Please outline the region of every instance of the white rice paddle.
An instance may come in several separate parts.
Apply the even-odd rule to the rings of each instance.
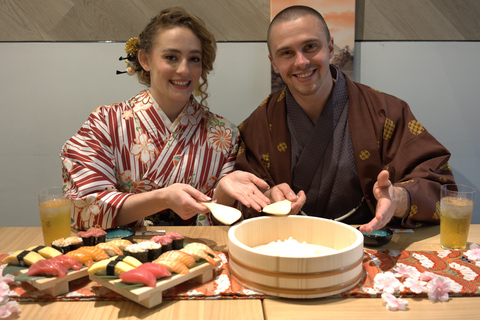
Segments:
[[[280,201],[270,204],[266,206],[262,209],[263,212],[275,215],[286,215],[291,211],[292,203],[291,201],[285,199],[285,200]]]
[[[201,204],[208,208],[215,218],[220,222],[226,225],[230,225],[237,221],[241,217],[241,213],[238,209],[231,207],[219,204],[212,202],[201,202]]]

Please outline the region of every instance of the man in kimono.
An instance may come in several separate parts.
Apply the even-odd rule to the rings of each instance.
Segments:
[[[275,71],[281,75],[286,85],[285,89],[272,93],[239,127],[242,140],[237,157],[236,169],[252,172],[269,183],[272,188],[265,192],[274,202],[285,198],[294,201],[291,214],[300,212],[308,215],[334,219],[351,224],[360,224],[362,233],[379,229],[391,222],[397,222],[406,227],[415,227],[425,223],[439,223],[439,207],[440,185],[454,182],[448,162],[450,154],[416,119],[405,102],[397,98],[352,81],[329,62],[334,53],[333,41],[323,17],[316,11],[308,7],[294,6],[281,11],[272,21],[269,27],[267,42],[269,50],[269,58]],[[256,211],[245,210],[244,214],[246,218],[259,215]]]

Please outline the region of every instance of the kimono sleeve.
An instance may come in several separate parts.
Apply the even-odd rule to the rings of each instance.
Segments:
[[[75,135],[66,142],[62,148],[60,155],[62,161],[63,185],[65,195],[73,200],[72,214],[73,228],[84,230],[94,226],[105,229],[115,226],[119,209],[130,194],[120,192],[116,190],[115,164],[112,144],[107,116],[98,110],[91,114],[89,118]]]
[[[410,205],[402,222],[405,227],[417,227],[427,223],[439,223],[439,213],[440,185],[448,183],[455,183],[448,161],[450,157],[449,151],[431,135],[415,117],[406,103],[402,101],[401,108],[390,109],[391,113],[387,113],[383,135],[383,159],[391,179],[395,186],[405,187],[409,195]],[[397,110],[403,113],[397,114]]]

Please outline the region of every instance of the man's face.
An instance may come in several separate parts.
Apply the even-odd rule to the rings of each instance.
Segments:
[[[325,81],[331,78],[329,66],[329,62],[334,53],[333,42],[333,37],[327,42],[327,36],[323,27],[316,17],[312,16],[305,16],[295,20],[282,22],[272,26],[270,33],[270,53],[269,58],[275,71],[280,74],[285,83],[287,84],[294,97],[298,95],[309,96],[317,94],[330,93],[322,91]]]

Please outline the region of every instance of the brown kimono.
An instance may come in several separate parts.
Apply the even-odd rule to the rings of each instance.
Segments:
[[[375,90],[369,87],[352,81],[345,76],[348,93],[348,123],[356,168],[362,191],[373,218],[377,201],[373,194],[373,186],[380,171],[384,169],[389,171],[391,180],[394,185],[403,187],[408,191],[410,198],[410,207],[402,223],[406,227],[416,227],[422,225],[422,222],[439,223],[439,207],[440,185],[455,182],[448,163],[450,154],[415,118],[406,102],[395,97]],[[241,134],[241,143],[237,157],[235,169],[251,172],[264,179],[272,186],[282,183],[292,185],[291,142],[286,113],[285,89],[271,94],[261,104],[239,127]],[[245,213],[245,219],[259,214],[251,210]]]

